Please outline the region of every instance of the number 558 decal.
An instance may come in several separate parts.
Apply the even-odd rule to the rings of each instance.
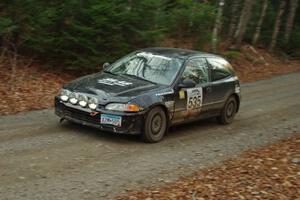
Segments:
[[[187,92],[187,110],[197,109],[201,107],[202,106],[203,94],[202,87],[198,87],[200,88],[196,88],[188,89]]]

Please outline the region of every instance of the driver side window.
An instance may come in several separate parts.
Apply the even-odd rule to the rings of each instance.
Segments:
[[[182,76],[182,80],[186,80],[188,79],[193,80],[196,84],[207,83],[209,80],[208,70],[206,60],[203,58],[196,58],[198,59],[193,59],[187,62],[186,67],[184,71]]]

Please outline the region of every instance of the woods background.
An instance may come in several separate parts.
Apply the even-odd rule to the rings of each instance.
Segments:
[[[235,56],[243,43],[248,43],[259,48],[264,48],[273,53],[292,59],[300,57],[300,12],[297,12],[299,0],[221,0],[217,1],[193,0],[100,0],[54,0],[50,1],[32,0],[0,0],[0,31],[1,57],[8,55],[20,55],[42,61],[53,68],[82,70],[83,69],[97,69],[99,64],[106,62],[110,62],[127,53],[138,48],[153,46],[180,46],[187,41],[191,43],[190,48],[215,52],[230,58]]]

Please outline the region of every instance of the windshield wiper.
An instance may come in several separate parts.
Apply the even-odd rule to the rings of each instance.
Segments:
[[[125,74],[119,74],[121,75],[130,76],[128,77],[133,77],[140,80],[146,81],[153,84],[158,84],[154,82],[143,78],[135,75],[129,74],[123,73]]]

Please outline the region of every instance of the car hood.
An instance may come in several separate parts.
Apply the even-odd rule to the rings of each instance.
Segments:
[[[82,93],[94,95],[108,100],[109,99],[112,101],[117,99],[127,101],[139,95],[144,94],[150,91],[154,90],[158,90],[166,88],[167,86],[156,84],[146,81],[137,78],[124,75],[115,75],[104,72],[98,73],[82,77],[75,80],[64,86],[64,88],[68,89],[72,91]]]

